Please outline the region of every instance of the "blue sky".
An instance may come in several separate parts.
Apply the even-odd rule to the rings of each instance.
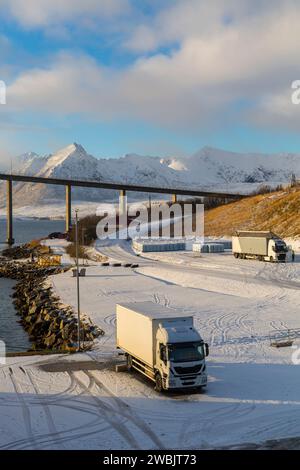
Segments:
[[[291,103],[291,82],[300,78],[298,59],[300,4],[294,0],[213,0],[209,2],[198,0],[0,0],[0,80],[4,80],[7,86],[7,104],[0,106],[0,136],[2,144],[0,158],[32,150],[42,154],[52,152],[75,141],[80,143],[91,153],[97,156],[121,156],[127,153],[162,155],[188,155],[207,145],[238,151],[281,152],[300,152],[300,107]]]

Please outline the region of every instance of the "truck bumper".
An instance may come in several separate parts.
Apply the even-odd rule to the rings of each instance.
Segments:
[[[202,374],[194,376],[175,376],[177,377],[172,376],[166,379],[165,384],[165,390],[187,389],[203,387],[207,385],[207,375],[202,373]]]

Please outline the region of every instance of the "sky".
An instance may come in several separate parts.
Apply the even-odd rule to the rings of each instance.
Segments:
[[[0,0],[0,83],[5,82],[6,104],[0,104],[0,161],[30,150],[44,155],[74,142],[79,142],[90,153],[98,157],[118,157],[128,153],[147,155],[178,156],[190,155],[204,146],[216,147],[234,151],[281,152],[300,152],[300,106],[292,103],[292,82],[300,79],[299,47],[300,41],[300,0],[167,0]]]

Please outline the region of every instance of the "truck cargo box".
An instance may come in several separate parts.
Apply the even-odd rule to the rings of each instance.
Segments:
[[[254,236],[250,237],[243,236],[245,237],[239,237],[241,236],[235,237],[235,235],[232,239],[232,251],[236,253],[244,253],[256,255],[267,256],[268,252],[268,238],[264,237],[256,237]]]
[[[116,305],[116,339],[117,347],[122,349],[127,353],[139,359],[151,367],[154,366],[156,354],[156,333],[160,324],[169,327],[174,326],[180,322],[188,326],[193,326],[193,317],[152,302],[141,302],[137,303],[125,303]]]

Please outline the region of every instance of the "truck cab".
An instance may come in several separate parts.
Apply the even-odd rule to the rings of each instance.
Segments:
[[[208,345],[204,343],[199,333],[191,326],[186,326],[183,322],[180,326],[177,321],[176,326],[167,325],[165,321],[164,325],[159,325],[156,336],[156,375],[156,387],[157,391],[174,389],[191,388],[201,388],[207,386],[207,375],[206,371],[205,358],[209,353]]]
[[[268,254],[270,261],[278,261],[276,262],[286,261],[286,257],[288,252],[288,248],[286,244],[283,240],[279,238],[276,238],[269,241]]]

